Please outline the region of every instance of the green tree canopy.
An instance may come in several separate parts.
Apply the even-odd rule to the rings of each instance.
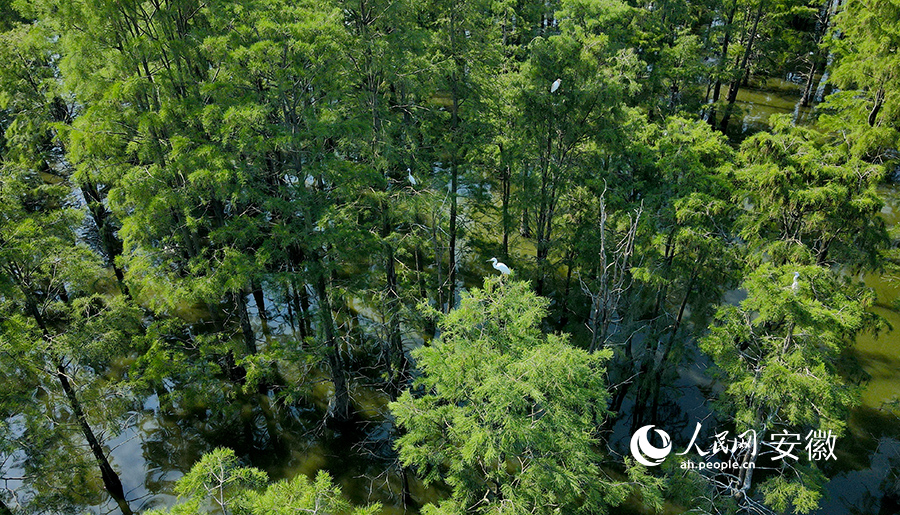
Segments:
[[[806,435],[810,431],[826,431],[838,438],[843,434],[849,409],[857,402],[857,389],[842,376],[838,364],[841,354],[850,348],[859,333],[877,328],[878,317],[866,310],[874,300],[870,291],[822,267],[793,265],[777,266],[766,264],[750,274],[744,285],[749,296],[738,306],[727,305],[721,308],[708,335],[701,340],[699,347],[711,356],[726,382],[726,389],[717,402],[718,411],[733,419],[737,433],[755,430],[763,450],[753,450],[751,454],[738,452],[734,459],[745,462],[764,463],[762,457],[772,454],[766,446],[771,434],[782,431]],[[768,477],[757,490],[768,505],[777,510],[807,513],[818,506],[824,479],[815,462],[804,458],[797,462],[787,459],[769,462],[779,473]],[[738,476],[723,486],[746,507],[753,504],[752,470],[742,470]]]
[[[426,509],[426,513],[489,513],[499,509],[513,513],[601,513],[622,502],[630,490],[627,482],[614,480],[604,468],[595,427],[607,415],[604,364],[611,354],[607,351],[591,354],[571,346],[564,335],[546,335],[539,327],[549,302],[533,293],[527,283],[486,278],[483,289],[474,289],[463,297],[459,308],[440,318],[440,340],[413,353],[423,374],[415,383],[414,392],[406,392],[390,406],[405,434],[397,442],[403,464],[416,467],[427,483],[442,480],[453,488],[452,497]]]

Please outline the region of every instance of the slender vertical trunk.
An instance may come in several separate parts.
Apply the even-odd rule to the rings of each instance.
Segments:
[[[402,504],[404,508],[409,507],[413,505],[413,500],[410,487],[409,480],[409,475],[408,468],[401,465],[400,476],[401,474],[401,494]],[[0,515],[4,515],[1,512]]]
[[[233,302],[239,318],[241,330],[244,342],[247,348],[248,353],[252,355],[258,352],[255,335],[251,325],[245,297],[243,291],[237,290],[232,292]]]
[[[305,339],[310,333],[307,317],[308,309],[308,298],[304,306],[303,300],[306,296],[305,286],[298,286],[296,279],[292,278],[288,287],[289,291],[290,302],[293,307],[293,311],[296,315],[297,323],[301,339]]]
[[[449,260],[447,312],[454,307],[456,299],[457,268],[458,196],[459,164],[461,148],[460,121],[459,113],[460,101],[460,83],[466,76],[465,66],[459,46],[458,25],[458,19],[459,14],[457,9],[451,9],[449,23],[450,52],[455,62],[455,66],[450,76],[450,86],[452,98],[450,136],[451,140],[450,159],[451,182],[450,187],[449,253]]]
[[[503,258],[508,261],[509,255],[509,241],[510,225],[509,208],[511,187],[510,189],[511,167],[508,165],[502,167],[501,174],[501,212],[503,231],[502,250]],[[500,147],[501,157],[503,154],[503,149],[501,144]]]
[[[549,233],[552,226],[552,221],[550,192],[552,188],[551,165],[553,149],[553,112],[551,108],[550,114],[547,118],[546,146],[543,150],[544,154],[541,158],[541,174],[540,197],[537,216],[536,251],[537,278],[536,287],[536,292],[539,296],[544,294],[546,261],[549,254]]]
[[[349,389],[346,375],[340,353],[340,348],[335,334],[335,330],[324,272],[320,272],[316,282],[316,294],[317,294],[322,327],[328,352],[328,357],[334,389],[334,402],[329,409],[329,416],[338,422],[349,420],[350,416]]]
[[[810,103],[815,82],[815,74],[817,70],[817,64],[814,60],[809,69],[808,76],[800,102],[800,107],[808,107]]]
[[[731,82],[727,98],[727,104],[719,128],[722,133],[726,132],[741,83],[745,80],[749,72],[749,61],[753,46],[757,33],[758,26],[764,7],[764,3],[761,3],[754,16],[753,22],[747,40],[744,52],[739,69],[740,75]]]
[[[878,115],[882,107],[884,100],[885,92],[883,87],[880,87],[876,93],[875,102],[874,106],[870,112],[867,120],[870,127],[874,127],[876,123]]]
[[[566,266],[567,270],[561,308],[561,318],[560,322],[564,327],[568,320],[568,304],[570,299],[572,278],[574,266],[575,249],[568,251],[566,258]]]
[[[70,407],[79,423],[83,434],[99,466],[102,480],[107,491],[116,502],[124,515],[133,515],[126,499],[123,486],[119,477],[110,464],[102,447],[87,420],[76,394],[69,381],[65,366],[60,362],[57,366],[56,375],[69,402]]]
[[[455,306],[456,292],[457,268],[457,236],[458,198],[457,194],[458,188],[458,168],[454,162],[451,166],[451,201],[449,227],[449,257],[448,286],[447,313]]]
[[[296,336],[298,331],[297,321],[294,314],[295,312],[293,305],[293,294],[289,286],[284,300],[287,311],[288,322],[291,328],[292,333]]]
[[[303,329],[302,334],[307,335],[307,336],[312,334],[312,323],[310,315],[309,317],[310,303],[310,296],[306,284],[301,283],[299,286],[299,293],[300,313]],[[298,287],[295,283],[295,292]]]
[[[268,317],[265,305],[264,293],[261,286],[257,280],[251,281],[252,293],[260,318],[263,333],[267,337],[271,334],[268,325]]]
[[[440,310],[445,310],[444,301],[444,286],[442,270],[443,265],[442,260],[443,253],[438,236],[439,227],[438,226],[440,213],[436,212],[432,222],[432,241],[434,252],[434,263],[436,275],[436,281],[437,285],[436,289],[438,308]]]
[[[712,102],[713,106],[708,117],[709,124],[714,126],[716,117],[716,109],[714,104],[719,100],[721,88],[721,76],[724,71],[728,58],[727,56],[733,28],[733,21],[737,8],[737,2],[735,1],[728,13],[725,25],[725,33],[723,38],[722,51],[717,68],[717,75],[715,83],[713,87],[711,104]]]
[[[752,485],[752,478],[759,452],[759,444],[754,437],[753,444],[753,448],[748,448],[744,449],[744,455],[742,459],[742,465],[738,473],[738,487],[737,492],[733,492],[735,497],[741,505],[746,504],[742,501],[747,498],[750,489]],[[768,424],[764,424],[763,428],[756,433],[761,435],[766,433]]]

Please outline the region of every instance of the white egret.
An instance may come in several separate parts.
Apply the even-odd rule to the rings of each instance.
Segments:
[[[557,91],[561,84],[561,79],[557,78],[552,84],[550,89],[550,93],[554,93]]]
[[[408,176],[407,178],[410,183],[413,187],[417,186],[417,182],[415,178],[412,176],[410,168],[407,168]]]
[[[800,273],[798,272],[794,272],[794,277],[793,282],[791,286],[792,291],[796,294],[799,288],[799,279]]]
[[[501,273],[501,276],[508,275],[512,272],[504,263],[498,261],[496,257],[486,260],[493,262],[493,268],[497,270]]]

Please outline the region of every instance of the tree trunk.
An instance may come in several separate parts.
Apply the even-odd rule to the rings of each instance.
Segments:
[[[878,114],[882,107],[884,99],[885,93],[884,88],[880,87],[876,94],[875,100],[875,104],[873,108],[870,112],[867,120],[870,127],[874,127],[876,123]]]
[[[316,285],[321,323],[324,333],[326,346],[329,350],[328,359],[331,371],[332,380],[334,387],[334,401],[329,410],[329,417],[340,422],[349,420],[350,416],[349,390],[348,383],[340,354],[340,348],[335,333],[334,321],[332,315],[329,298],[324,275],[320,272]]]
[[[510,188],[511,170],[507,164],[501,173],[501,192],[503,233],[502,252],[504,260],[509,260],[509,239],[510,227],[509,210],[511,187]],[[501,147],[501,155],[502,153],[502,145]]]
[[[308,313],[309,303],[305,285],[299,285],[295,278],[291,278],[289,286],[289,290],[290,302],[293,306],[293,310],[296,314],[297,322],[299,329],[301,339],[304,339],[311,334],[311,329],[308,318]]]
[[[731,82],[727,98],[727,105],[722,119],[720,123],[719,129],[722,133],[726,133],[727,129],[739,89],[741,84],[748,75],[749,69],[749,61],[752,50],[753,44],[756,38],[759,21],[763,12],[764,4],[761,3],[754,16],[752,27],[749,34],[744,52],[739,69],[740,75]]]
[[[252,293],[259,315],[263,333],[267,337],[271,334],[268,326],[268,317],[265,305],[264,293],[259,282],[255,280],[251,282]]]
[[[401,483],[401,497],[403,508],[411,507],[413,505],[413,501],[409,481],[409,475],[408,468],[401,465],[400,467]],[[4,515],[1,512],[0,515]]]
[[[817,67],[815,62],[813,62],[810,67],[808,74],[808,76],[804,90],[800,100],[800,107],[808,107],[810,103],[814,84],[815,84],[815,72],[817,71]]]
[[[549,246],[550,230],[552,230],[552,211],[550,193],[552,186],[551,168],[553,141],[553,114],[552,109],[547,119],[548,124],[547,131],[545,153],[541,158],[541,174],[540,197],[537,216],[536,251],[537,278],[536,287],[536,293],[540,296],[544,295],[545,277],[545,267],[549,252]]]
[[[258,352],[255,335],[251,325],[245,297],[243,291],[233,291],[232,295],[235,307],[239,318],[242,335],[249,354],[253,355]]]
[[[713,106],[707,119],[710,124],[714,127],[716,115],[715,103],[719,100],[722,83],[720,77],[726,67],[728,49],[730,44],[733,20],[735,14],[737,9],[737,3],[736,0],[728,14],[725,26],[725,33],[723,38],[722,51],[717,69],[717,75],[713,90],[712,98],[711,102]]]
[[[116,502],[124,515],[132,515],[132,512],[126,500],[122,483],[119,477],[110,464],[98,440],[88,422],[76,394],[69,381],[65,366],[59,362],[56,373],[57,377],[68,400],[73,413],[78,421],[84,436],[100,468],[102,480],[107,491]]]
[[[434,263],[437,285],[436,289],[438,310],[446,312],[444,305],[444,287],[442,271],[443,264],[442,259],[443,252],[439,240],[438,235],[439,213],[436,213],[432,220],[432,240],[434,251]]]
[[[447,313],[455,306],[456,292],[457,268],[457,236],[458,198],[457,194],[458,188],[458,168],[454,162],[451,166],[451,201],[449,227],[449,253],[448,290]]]

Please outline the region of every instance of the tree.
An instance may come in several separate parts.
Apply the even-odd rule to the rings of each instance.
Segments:
[[[53,442],[67,449],[80,434],[94,458],[104,487],[126,515],[131,513],[120,478],[110,463],[101,435],[94,428],[117,417],[114,408],[108,414],[100,401],[86,404],[85,400],[115,389],[115,381],[100,380],[114,356],[130,354],[130,338],[141,332],[141,312],[115,291],[104,291],[98,287],[99,280],[109,274],[98,258],[76,234],[84,214],[68,204],[72,188],[60,141],[55,130],[57,123],[67,121],[68,109],[58,95],[49,34],[39,26],[19,26],[2,35],[0,51],[7,57],[0,66],[0,78],[3,88],[3,146],[0,150],[0,323],[3,327],[0,342],[5,367],[10,367],[21,383],[3,381],[3,385],[19,391],[45,392],[51,399],[39,409],[27,402],[8,414],[29,429],[48,433],[15,439],[26,456],[25,469],[48,455],[47,443]],[[73,432],[62,422],[70,419],[78,432]],[[121,407],[120,403],[107,400],[109,408]],[[30,486],[45,484],[40,478]]]
[[[205,501],[212,500],[225,515],[287,515],[306,512],[312,515],[325,515],[335,513],[349,513],[353,515],[373,515],[380,510],[380,505],[375,504],[364,507],[354,507],[342,497],[340,487],[334,484],[330,475],[320,470],[313,481],[301,474],[291,479],[269,484],[266,473],[254,467],[244,466],[232,449],[220,447],[209,452],[191,467],[190,471],[177,481],[176,493],[187,502],[177,504],[167,512],[151,511],[150,515],[187,515],[206,511],[212,513],[216,511],[205,509]]]
[[[810,128],[791,127],[786,117],[776,118],[773,133],[760,133],[742,143],[740,158],[743,166],[735,172],[739,185],[735,200],[750,205],[739,218],[740,236],[748,242],[758,260],[765,252],[775,264],[797,263],[827,265],[836,264],[849,266],[854,270],[873,270],[881,266],[888,240],[883,221],[878,215],[883,203],[875,189],[885,175],[884,167],[866,162],[849,154],[847,147],[828,145],[828,137]]]
[[[900,15],[900,6],[891,1],[864,2],[860,0],[848,0],[836,18],[834,29],[838,36],[832,43],[836,58],[832,71],[833,80],[841,87],[856,90],[869,107],[866,123],[871,127],[878,125],[887,125],[895,128],[900,112],[898,100],[898,64],[897,49],[900,44],[900,34],[894,24],[884,23],[885,20],[896,20]]]
[[[723,70],[720,63],[718,78],[729,82],[722,118],[719,123],[719,130],[725,133],[734,110],[740,87],[746,87],[753,72],[765,77],[800,65],[797,56],[807,54],[811,47],[809,40],[802,38],[796,27],[803,27],[803,21],[813,19],[815,11],[803,2],[796,0],[751,0],[745,3],[736,1],[729,9],[723,51],[732,52],[734,56],[722,54],[720,60],[734,60],[730,67]],[[742,27],[740,38],[729,47],[728,42],[734,34],[733,26],[739,23]],[[734,20],[735,10],[743,15],[740,21]],[[708,121],[715,124],[714,116]]]
[[[752,467],[716,479],[718,486],[746,509],[758,502],[754,494],[760,494],[765,503],[780,512],[808,513],[817,507],[825,480],[814,460],[772,460],[773,451],[774,446],[769,436],[779,431],[805,435],[812,431],[824,431],[838,438],[843,434],[849,409],[857,403],[858,390],[842,376],[838,364],[841,354],[851,348],[857,334],[878,328],[878,317],[867,310],[873,300],[872,292],[820,266],[790,264],[782,266],[764,264],[749,275],[743,286],[748,297],[737,306],[726,305],[720,308],[709,334],[700,341],[700,348],[712,358],[725,381],[725,390],[716,403],[717,411],[731,419],[737,432],[756,431],[758,447],[733,451],[732,461],[771,465],[777,473],[769,476],[758,486],[754,486]]]
[[[64,395],[60,402],[66,405],[97,463],[104,486],[126,515],[131,514],[121,481],[110,462],[80,396],[79,379],[83,377],[87,386],[93,386],[93,380],[105,370],[114,356],[127,354],[131,336],[140,332],[140,312],[120,295],[95,291],[96,278],[104,276],[105,271],[97,256],[77,240],[74,228],[82,216],[77,210],[66,208],[63,200],[69,191],[65,184],[46,184],[38,171],[17,160],[7,160],[0,170],[0,217],[3,221],[0,237],[0,316],[4,326],[2,341],[3,355],[18,367],[21,375],[32,380],[15,386],[50,391],[51,385],[44,384],[43,377],[53,377]],[[60,415],[53,402],[48,402],[49,412],[42,415],[51,419]]]
[[[180,497],[189,497],[195,510],[197,504],[206,498],[213,500],[225,514],[229,514],[229,509],[232,498],[246,490],[257,488],[265,484],[267,477],[265,473],[255,468],[242,466],[240,461],[231,449],[219,447],[206,454],[196,463],[192,466],[190,471],[177,481],[176,491]]]
[[[831,37],[826,40],[826,47],[833,52],[834,60],[829,70],[833,82],[843,90],[827,97],[824,106],[827,110],[820,118],[829,129],[837,135],[836,142],[849,144],[853,155],[871,161],[880,162],[891,158],[890,150],[896,148],[900,134],[898,124],[900,120],[900,63],[897,52],[900,36],[895,23],[885,23],[885,20],[896,20],[900,15],[900,8],[895,2],[850,0],[836,7],[839,11],[835,17],[831,29]]]
[[[312,326],[307,317],[310,305],[307,288],[315,293],[318,337],[324,344],[335,393],[328,417],[346,421],[350,416],[349,384],[334,312],[342,307],[342,289],[335,285],[341,265],[352,261],[373,247],[371,235],[359,227],[357,217],[367,218],[371,207],[359,204],[360,194],[378,180],[374,170],[364,168],[340,156],[339,135],[355,128],[347,119],[348,105],[340,100],[347,92],[342,81],[349,64],[342,51],[348,42],[340,10],[334,5],[275,1],[254,4],[250,10],[226,1],[211,17],[212,33],[204,40],[212,61],[221,67],[207,82],[213,103],[203,109],[203,117],[216,148],[222,148],[228,157],[203,174],[212,184],[224,187],[218,217],[227,221],[213,235],[222,237],[214,242],[248,264],[248,270],[235,278],[242,298],[245,285],[265,281],[287,292],[303,327]]]
[[[621,38],[617,39],[630,11],[626,5],[618,2],[598,3],[562,2],[559,34],[535,38],[529,46],[529,58],[522,68],[517,104],[521,105],[519,121],[523,152],[520,197],[523,208],[523,235],[535,237],[536,291],[541,296],[553,268],[551,260],[560,228],[560,220],[568,209],[567,194],[572,186],[589,181],[588,171],[602,162],[600,156],[617,142],[622,114],[620,104],[626,93],[632,93],[638,88],[633,80],[636,58],[633,52],[623,49]],[[551,93],[551,86],[557,78],[561,80],[560,88]]]
[[[453,490],[450,498],[426,509],[426,513],[489,513],[499,509],[516,513],[602,513],[625,500],[632,482],[648,481],[638,469],[630,469],[631,481],[617,481],[603,470],[596,425],[607,416],[603,365],[610,355],[609,350],[591,354],[570,346],[565,335],[544,335],[539,327],[549,302],[535,295],[526,282],[487,278],[482,289],[475,289],[463,297],[459,307],[439,319],[440,341],[413,352],[423,376],[390,407],[400,426],[408,432],[397,440],[401,462],[416,467],[426,482],[445,481]],[[656,498],[649,488],[651,502]]]
[[[484,0],[468,0],[462,1],[433,0],[422,3],[421,24],[429,35],[425,52],[432,65],[428,86],[431,90],[433,107],[423,121],[422,138],[434,153],[429,167],[439,164],[441,169],[448,172],[448,213],[441,205],[438,220],[433,221],[436,241],[441,219],[447,218],[447,281],[439,285],[438,302],[446,312],[455,306],[458,293],[460,258],[464,253],[460,246],[463,215],[459,201],[461,186],[472,172],[474,162],[472,149],[481,142],[490,140],[489,125],[484,118],[485,83],[492,77],[491,65],[499,59],[499,38],[495,36],[496,27],[492,22],[491,2]],[[435,264],[438,269],[443,266],[442,250],[436,248]]]
[[[631,317],[636,320],[623,333],[629,336],[624,343],[623,380],[636,375],[637,401],[632,421],[635,429],[642,424],[645,411],[655,418],[661,414],[657,408],[664,374],[674,369],[672,361],[687,338],[679,332],[684,328],[688,305],[693,320],[698,321],[709,315],[710,308],[725,290],[736,285],[734,258],[733,229],[737,211],[732,200],[733,182],[727,174],[733,154],[724,136],[713,131],[705,123],[670,116],[663,124],[636,124],[626,155],[631,173],[612,183],[622,185],[615,192],[629,204],[642,206],[644,223],[637,233],[634,251],[637,257],[629,273],[630,295],[625,297]],[[638,349],[633,349],[631,335],[639,331],[645,337]],[[626,387],[622,386],[613,405],[618,406]]]

